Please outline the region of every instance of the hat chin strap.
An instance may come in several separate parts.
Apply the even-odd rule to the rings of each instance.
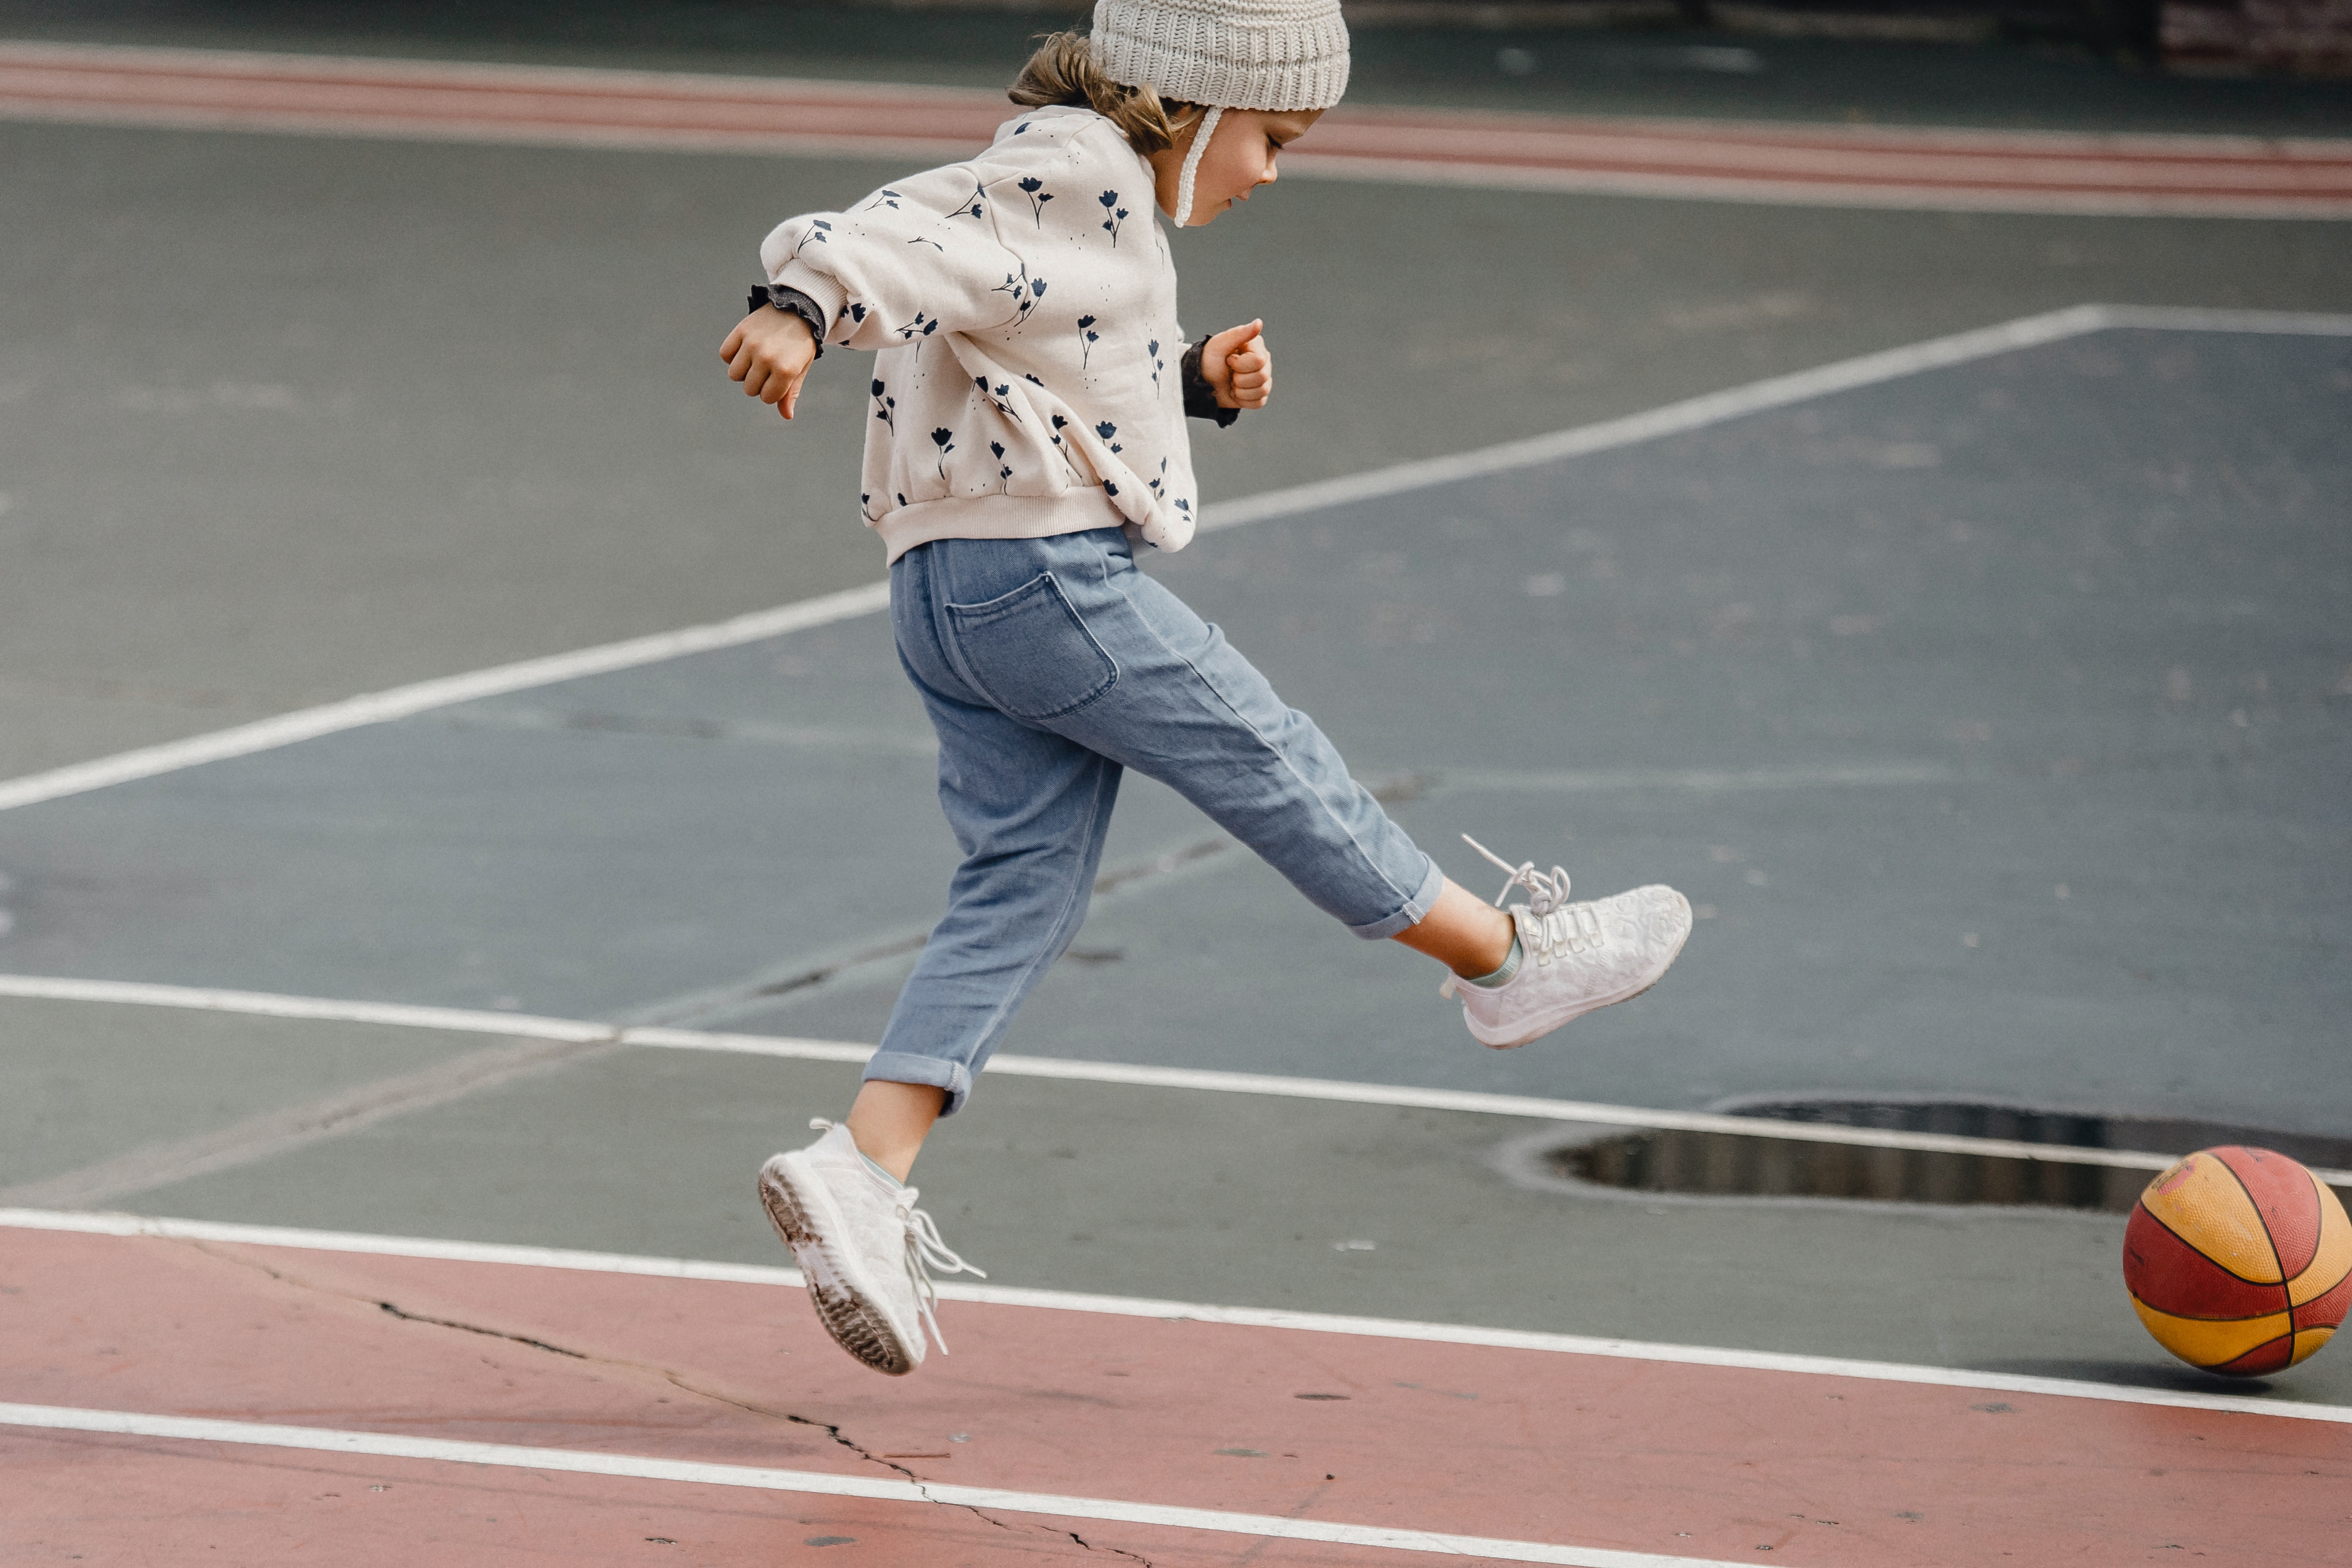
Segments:
[[[1172,217],[1174,226],[1181,228],[1189,225],[1193,205],[1195,182],[1198,166],[1211,142],[1223,112],[1222,106],[1213,106],[1207,110],[1181,167],[1176,204]]]

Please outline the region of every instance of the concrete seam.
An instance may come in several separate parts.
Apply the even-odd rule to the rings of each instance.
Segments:
[[[139,1149],[60,1174],[0,1188],[0,1205],[82,1207],[255,1163],[376,1124],[388,1119],[439,1105],[600,1052],[623,1048],[617,1030],[608,1029],[593,1041],[516,1041],[467,1053],[417,1072],[381,1079],[294,1106],[262,1113],[214,1131]]]

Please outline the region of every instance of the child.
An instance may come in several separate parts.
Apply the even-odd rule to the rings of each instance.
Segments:
[[[1690,905],[1664,886],[1570,904],[1567,874],[1493,859],[1530,899],[1501,911],[1452,883],[1355,782],[1329,742],[1213,628],[1132,562],[1135,544],[1182,549],[1198,517],[1185,416],[1231,422],[1270,398],[1272,359],[1256,321],[1184,346],[1171,258],[1153,206],[1178,228],[1202,225],[1276,179],[1279,153],[1343,94],[1349,51],[1338,0],[1097,0],[1092,33],[1046,38],[1009,94],[1024,110],[975,158],[886,186],[849,211],[797,216],[772,231],[761,253],[769,280],[721,348],[732,377],[790,420],[804,374],[826,344],[876,352],[860,505],[888,552],[896,647],[940,736],[940,796],[965,858],[845,1123],[762,1167],[759,1190],[828,1331],[853,1356],[888,1374],[912,1371],[938,1334],[929,1268],[980,1274],[947,1249],[905,1180],[933,1121],[959,1109],[1024,999],[1080,928],[1123,769],[1133,767],[1176,788],[1360,937],[1391,939],[1444,963],[1475,1038],[1512,1047],[1655,984],[1688,937]]]

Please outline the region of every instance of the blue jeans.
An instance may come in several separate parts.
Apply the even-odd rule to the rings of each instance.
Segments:
[[[865,1077],[943,1088],[952,1114],[1030,992],[1081,927],[1124,768],[1132,767],[1171,786],[1284,874],[1307,899],[1366,939],[1387,938],[1423,919],[1444,883],[1436,866],[1348,773],[1340,755],[1308,717],[1285,705],[1263,676],[1167,588],[1138,571],[1121,531],[1107,529],[1032,540],[942,539],[912,549],[891,567],[891,614],[899,659],[925,702],[940,740],[940,799],[965,857],[951,882],[949,910],[930,934]]]

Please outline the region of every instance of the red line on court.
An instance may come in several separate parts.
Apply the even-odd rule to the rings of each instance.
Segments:
[[[0,1236],[0,1401],[262,1422],[892,1479],[898,1468],[925,1481],[1690,1557],[1854,1567],[1978,1561],[2127,1563],[2172,1548],[2235,1560],[2301,1561],[2344,1529],[2352,1437],[2332,1424],[1814,1375],[957,1302],[941,1314],[956,1352],[901,1381],[875,1377],[824,1341],[798,1292],[779,1287],[148,1238],[14,1230]],[[298,1540],[323,1561],[405,1561],[430,1541],[442,1560],[478,1560],[520,1539],[572,1565],[640,1560],[654,1535],[735,1560],[830,1533],[858,1538],[872,1563],[994,1562],[1006,1547],[1043,1555],[1060,1530],[1163,1563],[1412,1561],[1416,1554],[1277,1542],[1124,1521],[980,1521],[967,1510],[142,1438],[0,1428],[0,1508],[12,1538],[111,1558],[143,1551],[263,1558]]]
[[[2014,206],[2025,209],[2352,216],[2352,140],[2041,132],[1660,121],[1341,107],[1292,156],[1301,172],[1434,178],[1767,200]],[[972,89],[548,68],[0,43],[0,115],[148,123],[763,152],[820,151],[948,158],[970,153],[1013,111],[1000,94]]]

